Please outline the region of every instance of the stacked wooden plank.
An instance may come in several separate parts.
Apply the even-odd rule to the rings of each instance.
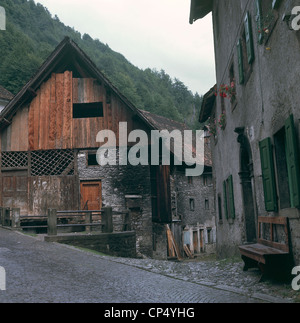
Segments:
[[[168,224],[166,226],[167,239],[168,245],[168,251],[169,259],[173,259],[182,260],[182,256],[181,256],[179,248],[176,242],[173,234]]]

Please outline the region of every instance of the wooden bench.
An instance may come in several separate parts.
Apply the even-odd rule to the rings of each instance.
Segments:
[[[289,223],[287,217],[258,217],[258,238],[257,243],[248,245],[238,246],[245,265],[243,270],[246,271],[250,268],[258,267],[261,270],[262,274],[260,281],[264,280],[266,276],[273,276],[280,279],[285,279],[290,276],[292,265],[292,256],[290,250]],[[278,234],[280,234],[284,235],[284,241],[278,241]],[[281,231],[278,233],[279,229],[278,226],[282,226]]]

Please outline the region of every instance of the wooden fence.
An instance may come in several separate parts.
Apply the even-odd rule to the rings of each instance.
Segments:
[[[130,211],[115,211],[110,207],[102,208],[101,210],[85,211],[83,210],[59,211],[55,209],[48,209],[48,214],[44,216],[20,216],[20,208],[6,208],[0,207],[0,224],[4,227],[10,227],[15,230],[22,229],[47,229],[47,234],[50,236],[55,236],[58,232],[58,228],[68,228],[85,227],[85,231],[89,234],[92,230],[91,227],[98,227],[102,233],[111,233],[114,231],[113,220],[113,215],[120,214],[123,218],[123,227],[122,231],[131,231],[131,218]],[[31,225],[22,226],[21,223],[27,220],[39,220],[47,223],[44,225]],[[68,222],[68,223],[61,223],[63,222]],[[71,220],[72,223],[69,222]]]

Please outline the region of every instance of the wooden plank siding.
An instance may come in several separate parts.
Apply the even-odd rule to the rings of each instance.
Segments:
[[[119,122],[128,122],[128,133],[132,131],[136,125],[133,121],[133,112],[114,93],[109,94],[111,99],[107,100],[106,87],[95,79],[91,78],[80,79],[72,77],[72,72],[67,71],[62,74],[52,74],[50,78],[40,86],[31,102],[25,106],[20,108],[12,119],[12,124],[6,128],[2,130],[1,139],[1,147],[2,151],[32,151],[39,150],[97,148],[101,145],[96,140],[97,133],[101,130],[107,129],[111,130],[116,134],[117,146],[119,143]],[[97,102],[103,102],[103,117],[87,118],[73,118],[73,104],[80,103],[94,103]]]

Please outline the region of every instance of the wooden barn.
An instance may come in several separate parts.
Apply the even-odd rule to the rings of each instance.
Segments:
[[[141,129],[148,133],[152,130],[159,130],[166,125],[166,120],[139,110],[130,103],[96,67],[86,54],[70,38],[65,38],[31,79],[4,109],[0,115],[1,151],[0,174],[0,206],[21,209],[21,215],[37,216],[46,214],[49,207],[59,210],[98,210],[105,206],[110,206],[117,210],[131,209],[133,214],[131,227],[137,232],[137,250],[139,255],[167,257],[167,250],[164,223],[172,224],[173,218],[170,185],[170,166],[99,166],[96,159],[96,152],[100,145],[96,140],[98,131],[106,129],[111,130],[116,134],[118,151],[119,122],[127,122],[129,134],[132,130]],[[174,130],[184,125],[169,120]]]

